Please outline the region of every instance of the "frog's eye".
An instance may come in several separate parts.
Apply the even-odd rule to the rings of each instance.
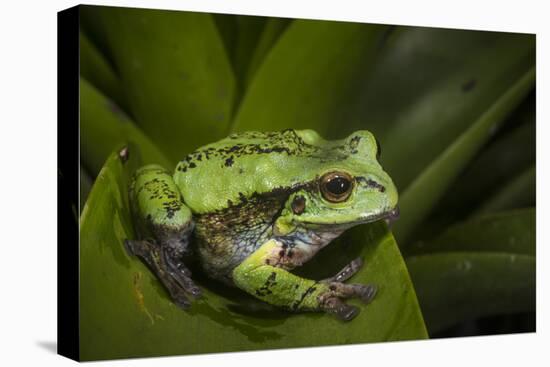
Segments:
[[[378,139],[375,138],[377,149],[376,156],[377,160],[380,158],[381,154],[382,151],[381,146],[378,140]]]
[[[320,189],[323,196],[327,201],[332,202],[342,202],[348,199],[353,189],[353,180],[351,176],[346,173],[340,172],[330,172],[321,177],[320,184]]]

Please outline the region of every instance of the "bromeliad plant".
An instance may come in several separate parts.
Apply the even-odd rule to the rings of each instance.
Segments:
[[[82,211],[80,220],[81,254],[80,326],[82,359],[91,359],[276,348],[425,338],[462,322],[487,316],[534,311],[535,251],[534,54],[534,36],[528,35],[335,22],[85,6],[81,8],[80,58],[81,62],[80,100]],[[185,312],[173,304],[156,278],[141,262],[125,253],[123,240],[135,237],[127,197],[128,180],[138,166],[155,162],[173,170],[178,160],[201,145],[220,139],[235,131],[311,128],[328,138],[340,138],[362,128],[372,131],[382,143],[381,161],[400,191],[401,218],[389,230],[383,222],[357,227],[322,251],[303,271],[315,279],[325,278],[359,255],[367,264],[353,280],[378,284],[380,290],[376,300],[348,324],[319,314],[288,314],[262,305],[240,292],[196,275],[206,295]],[[121,159],[119,150],[126,145],[130,154]]]

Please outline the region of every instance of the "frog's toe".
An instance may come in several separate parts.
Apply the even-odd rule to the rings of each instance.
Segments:
[[[190,302],[182,288],[175,286],[168,286],[165,288],[167,288],[174,303],[178,306],[183,309],[187,309],[191,306],[191,302]]]
[[[181,262],[177,262],[164,250],[164,261],[167,266],[170,275],[186,293],[190,295],[194,298],[200,297],[202,293],[201,289],[194,283],[190,276],[192,272]]]
[[[337,297],[328,297],[322,304],[322,309],[326,312],[334,315],[340,319],[344,321],[349,321],[356,317],[359,312],[359,308],[355,306],[347,304]]]
[[[371,284],[365,285],[357,284],[359,287],[357,291],[357,296],[360,300],[366,304],[370,303],[375,297],[377,292],[377,288],[375,285]]]
[[[327,283],[334,282],[343,282],[349,279],[354,275],[362,268],[363,264],[362,259],[358,257],[353,260],[342,269],[338,273],[331,277],[323,280],[321,281]]]
[[[344,298],[350,298],[355,297],[360,299],[363,303],[368,304],[373,300],[376,295],[377,291],[377,287],[372,284],[347,284],[340,282],[329,282],[328,285],[329,292],[328,290],[327,296],[334,296]]]
[[[170,270],[170,275],[186,293],[194,298],[199,298],[202,294],[201,289],[195,284],[191,278],[183,274],[176,271]]]

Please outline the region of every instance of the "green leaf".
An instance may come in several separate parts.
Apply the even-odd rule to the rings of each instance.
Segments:
[[[81,160],[92,177],[96,177],[112,149],[117,149],[131,142],[139,146],[144,163],[157,163],[170,170],[176,165],[167,159],[163,154],[115,103],[105,97],[87,81],[81,78],[80,83],[80,146]]]
[[[92,186],[93,180],[85,170],[81,164],[79,170],[79,201],[80,205],[79,209],[80,209],[79,213],[82,212],[85,203]]]
[[[225,46],[226,52],[230,59],[234,72],[239,84],[240,94],[245,89],[245,85],[244,81],[247,74],[254,53],[261,36],[263,35],[263,28],[267,25],[269,18],[257,16],[232,15],[224,14],[213,14],[214,20],[218,29],[220,36],[223,40]]]
[[[237,22],[238,36],[234,52],[234,66],[235,74],[239,80],[241,86],[243,86],[251,61],[253,55],[262,34],[267,18],[254,16],[237,16],[236,20]]]
[[[381,143],[383,152],[381,158],[382,164],[401,190],[405,189],[452,143],[522,77],[535,65],[535,43],[533,35],[512,34],[412,27],[397,27],[384,44],[354,106],[349,107],[350,123],[333,125],[338,129],[342,129],[341,125],[348,131],[364,128],[373,131]]]
[[[376,54],[376,47],[387,26],[325,21],[306,20],[298,19],[291,23],[267,55],[250,83],[234,122],[234,131],[259,130],[280,130],[286,128],[312,128],[325,135],[330,127],[336,125],[341,126],[342,111],[346,109],[350,98],[356,94]]]
[[[361,307],[360,315],[347,324],[329,315],[318,313],[292,314],[262,306],[246,307],[247,302],[253,305],[254,300],[235,289],[209,281],[195,273],[197,281],[204,291],[204,298],[195,302],[189,311],[183,311],[172,303],[158,281],[138,259],[126,254],[123,243],[124,239],[134,237],[128,206],[127,193],[128,179],[135,168],[141,164],[137,147],[130,147],[129,161],[122,163],[116,152],[110,156],[95,182],[81,217],[80,238],[80,349],[82,360],[152,356],[176,354],[206,353],[311,346],[425,338],[427,335],[408,273],[395,241],[383,222],[357,227],[323,250],[306,271],[314,272],[318,278],[334,273],[347,262],[361,254],[367,265],[353,278],[353,282],[376,283],[380,291],[370,306],[361,305],[355,300],[349,301]]]
[[[414,233],[414,237],[425,239],[441,232],[446,226],[466,218],[476,210],[480,203],[492,196],[508,183],[515,179],[535,162],[535,135],[534,108],[527,116],[523,113],[513,117],[511,121],[507,121],[507,131],[502,133],[480,152],[449,188],[447,192],[452,194],[444,195],[431,214]],[[529,98],[529,105],[535,101]]]
[[[273,46],[279,39],[282,34],[287,28],[292,20],[287,18],[268,18],[266,22],[259,40],[250,61],[246,77],[245,85],[249,85],[256,72]]]
[[[476,217],[449,227],[440,235],[428,243],[420,242],[414,244],[409,253],[420,254],[448,251],[484,251],[505,252],[518,254],[535,255],[535,234],[536,212],[535,208],[527,208],[489,214]]]
[[[212,16],[218,31],[218,33],[223,42],[225,48],[226,56],[227,54],[234,68],[232,55],[237,41],[238,28],[237,23],[237,16],[232,14],[223,14],[211,13]]]
[[[126,93],[132,116],[147,135],[173,160],[178,160],[195,148],[225,136],[228,130],[235,94],[235,80],[230,63],[212,16],[204,13],[127,8],[96,7],[90,10],[103,30]]]
[[[491,315],[499,315],[531,311],[535,311],[535,256],[511,253],[482,252],[450,252],[409,257],[406,262],[419,299],[428,330],[432,334],[463,321]]]
[[[514,179],[503,187],[492,196],[485,201],[475,212],[473,215],[479,215],[485,213],[493,212],[515,208],[524,207],[535,205],[536,197],[536,169],[535,164],[533,164]]]
[[[504,119],[521,101],[533,87],[535,79],[535,71],[533,67],[514,83],[506,92],[493,102],[485,112],[477,118],[471,126],[464,132],[414,180],[400,196],[401,217],[394,227],[394,233],[402,244],[414,229],[430,211],[474,155],[490,137]]]
[[[80,52],[79,56],[80,64],[80,75],[89,81],[98,89],[119,105],[124,106],[123,90],[121,88],[120,81],[110,65],[96,47],[89,41],[87,36],[80,30],[79,37],[79,48]]]

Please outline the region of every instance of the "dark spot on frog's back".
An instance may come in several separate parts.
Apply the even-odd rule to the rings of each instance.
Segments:
[[[192,163],[189,163],[188,168],[193,169],[191,168],[196,168],[196,164],[194,162],[190,162]]]
[[[225,160],[225,166],[227,167],[231,167],[233,164],[234,163],[233,156],[231,156]]]
[[[355,148],[358,146],[361,140],[361,137],[357,135],[350,140],[350,147]]]

